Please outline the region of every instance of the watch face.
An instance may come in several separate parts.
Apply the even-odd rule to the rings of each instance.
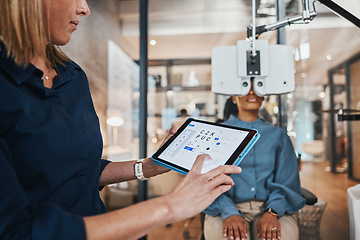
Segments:
[[[278,216],[278,213],[272,209],[270,207],[267,212],[268,212],[275,216]]]

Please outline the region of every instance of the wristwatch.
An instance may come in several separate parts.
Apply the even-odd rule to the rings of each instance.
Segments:
[[[139,179],[138,180],[144,181],[145,180],[149,180],[149,178],[144,177],[143,170],[142,171],[143,163],[144,159],[139,159],[134,165],[135,172],[135,176]]]
[[[265,211],[269,213],[274,216],[279,217],[279,214],[271,208],[267,208]]]

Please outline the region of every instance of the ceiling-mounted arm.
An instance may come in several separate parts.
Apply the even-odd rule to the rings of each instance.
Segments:
[[[255,20],[256,16],[256,0],[253,0],[252,3],[252,35],[250,36],[255,36],[255,38],[252,38],[250,39],[252,43],[252,57],[253,59],[256,55],[255,39],[256,37],[256,24],[255,26],[256,22]],[[249,35],[248,38],[250,38]]]
[[[307,0],[303,0],[303,11],[301,15],[296,16],[279,21],[271,24],[259,26],[255,28],[255,38],[258,38],[262,33],[275,30],[285,26],[301,22],[305,24],[308,23],[314,19],[317,14],[315,10],[315,5],[314,7],[314,11],[310,11],[309,8],[309,1]],[[247,37],[250,38],[253,34],[253,30],[251,26],[247,28]]]

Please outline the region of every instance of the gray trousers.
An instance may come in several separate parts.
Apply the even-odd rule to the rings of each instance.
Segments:
[[[245,217],[245,219],[248,223],[248,239],[253,240],[257,239],[257,223],[262,214],[264,207],[264,202],[258,201],[243,202],[245,203],[236,204],[237,208],[242,212]],[[229,238],[223,238],[223,220],[220,215],[213,217],[205,214],[204,231],[205,240],[226,240]],[[299,240],[299,232],[296,214],[286,215],[279,218],[279,222],[281,226],[281,240]]]

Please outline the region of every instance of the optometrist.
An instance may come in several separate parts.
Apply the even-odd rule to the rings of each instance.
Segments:
[[[229,190],[234,183],[228,174],[239,173],[241,168],[233,166],[221,166],[205,174],[201,174],[202,163],[210,157],[206,155],[200,155],[187,175],[169,194],[125,208],[108,213],[99,196],[99,189],[108,184],[139,178],[143,179],[169,171],[156,164],[149,157],[142,161],[112,162],[101,159],[103,145],[98,119],[92,101],[87,78],[83,70],[66,56],[58,47],[65,45],[70,41],[72,33],[79,27],[79,18],[90,15],[90,11],[85,0],[1,0],[0,9],[0,194],[0,239],[64,240],[99,239],[136,239],[161,226],[191,217],[204,209],[221,194]],[[172,128],[169,133],[168,137],[175,133],[176,129]]]

